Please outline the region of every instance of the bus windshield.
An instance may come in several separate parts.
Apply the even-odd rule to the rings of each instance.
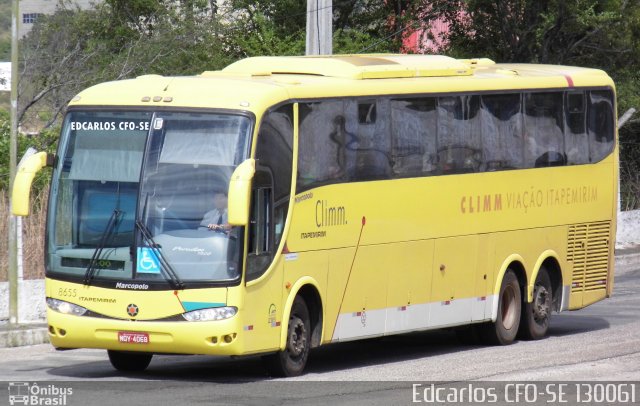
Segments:
[[[53,175],[49,213],[47,268],[48,276],[61,275],[93,283],[138,281],[165,284],[167,280],[186,282],[219,282],[237,280],[239,276],[240,231],[226,224],[226,194],[231,173],[247,156],[252,120],[242,115],[192,112],[110,111],[99,110],[85,111],[74,110],[67,114],[61,134],[58,161]]]

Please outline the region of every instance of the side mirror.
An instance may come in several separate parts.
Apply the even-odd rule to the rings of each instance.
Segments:
[[[39,152],[25,158],[20,164],[17,171],[13,186],[11,204],[12,214],[16,216],[25,216],[29,215],[30,199],[30,192],[32,183],[36,173],[46,166],[51,160],[46,152]]]
[[[255,173],[255,159],[247,159],[238,166],[234,171],[230,179],[228,195],[228,221],[231,226],[243,226],[247,225],[249,221],[250,201],[252,181]]]

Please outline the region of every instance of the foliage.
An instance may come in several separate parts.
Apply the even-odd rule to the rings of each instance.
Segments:
[[[0,190],[9,190],[10,166],[10,117],[8,112],[0,109]],[[20,134],[17,139],[18,143],[18,160],[22,157],[29,147],[33,148],[39,151],[53,152],[52,145],[57,137],[58,129],[52,129],[42,132],[39,137],[29,137]],[[47,187],[50,174],[49,170],[39,172],[34,181],[34,186],[37,191]]]
[[[418,15],[424,24],[439,16],[450,24],[450,31],[444,35],[454,53],[468,55],[477,54],[503,62],[515,62],[588,65],[608,68],[623,66],[630,58],[637,59],[638,45],[633,36],[637,31],[640,6],[637,2],[628,0],[436,0],[414,2],[412,15]]]
[[[302,55],[305,51],[306,17],[307,13],[307,1],[303,0],[254,1],[244,0],[229,0],[225,15],[234,17],[229,21],[226,39],[235,58],[262,55]],[[400,48],[402,36],[401,21],[399,17],[408,7],[409,1],[385,2],[370,0],[349,0],[345,1],[333,1],[333,53],[344,54],[371,52],[397,52]]]
[[[24,130],[48,128],[58,122],[68,102],[81,90],[96,83],[152,73],[168,75],[196,74],[202,71],[219,69],[240,58],[257,55],[303,54],[305,46],[306,0],[255,1],[231,0],[218,7],[216,1],[194,0],[106,0],[92,10],[80,10],[63,1],[57,13],[38,19],[30,33],[21,43],[22,67],[20,74],[19,119]],[[401,37],[396,29],[400,23],[399,15],[408,7],[408,2],[387,3],[369,0],[335,1],[335,53],[382,52],[398,49]]]
[[[0,61],[10,61],[11,45],[11,0],[0,0]]]
[[[361,0],[355,1],[334,2],[334,53],[362,53],[397,52],[401,49],[403,36],[405,29],[403,15],[408,11],[411,2],[406,0],[388,1]]]
[[[65,1],[56,14],[38,19],[32,31],[21,43],[22,60],[19,113],[22,128],[50,129],[57,124],[69,100],[82,89],[96,83],[152,73],[167,75],[197,74],[201,71],[219,69],[239,58],[258,55],[300,55],[304,53],[307,6],[307,0],[230,0],[223,2],[212,0],[106,0],[91,10],[78,10]],[[444,35],[449,47],[442,52],[457,57],[488,57],[500,62],[534,62],[587,66],[605,69],[617,82],[620,114],[630,107],[640,108],[640,76],[638,72],[640,55],[640,2],[631,0],[333,0],[333,53],[361,53],[396,52],[401,49],[402,41],[414,28],[427,27],[439,18],[449,23],[451,29]],[[620,131],[623,190],[636,190],[628,185],[640,170],[640,125],[636,118]],[[640,178],[636,192],[628,192],[627,207],[640,207]],[[51,137],[42,142],[47,149],[56,137]],[[10,1],[0,0],[0,9]]]
[[[640,76],[637,71],[640,64],[640,42],[636,41],[640,33],[640,2],[633,0],[436,0],[427,1],[415,0],[410,2],[409,11],[402,15],[405,26],[428,27],[431,22],[439,18],[450,24],[450,30],[442,38],[448,45],[447,54],[459,57],[486,57],[502,62],[545,63],[584,66],[605,69],[617,83],[618,97],[618,111],[621,116],[630,106],[640,110]],[[640,128],[640,120],[636,118],[620,130],[620,144],[622,207],[628,209],[640,208]]]
[[[217,24],[208,7],[200,2],[183,0],[190,6],[191,13],[186,13],[185,8],[171,1],[147,0],[125,1],[109,0],[91,10],[81,10],[73,8],[60,8],[55,14],[39,18],[32,30],[21,43],[22,64],[19,101],[19,119],[23,126],[36,122],[41,127],[47,128],[57,122],[71,98],[81,90],[96,83],[127,78],[149,73],[178,75],[198,73],[202,71],[221,68],[230,61],[223,48],[224,44],[217,32]],[[47,110],[50,119],[43,123],[38,123],[38,112]]]

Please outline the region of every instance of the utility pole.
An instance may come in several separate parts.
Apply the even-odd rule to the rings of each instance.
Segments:
[[[18,88],[18,46],[19,0],[12,0],[12,26],[11,49],[11,104],[10,117],[11,121],[10,136],[10,172],[9,195],[11,195],[17,170],[16,166],[17,162],[17,138],[18,122],[17,110]],[[9,291],[9,324],[18,324],[18,284],[17,225],[17,219],[15,215],[10,214],[9,229],[8,269]],[[12,199],[10,196],[10,207],[12,203]]]
[[[328,55],[332,54],[332,19],[333,15],[332,8],[332,0],[307,0],[307,13],[306,36],[306,55]]]

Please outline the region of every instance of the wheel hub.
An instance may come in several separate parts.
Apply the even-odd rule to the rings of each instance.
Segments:
[[[303,321],[298,318],[294,318],[291,322],[289,330],[289,338],[287,341],[287,346],[290,353],[295,356],[301,355],[307,345],[307,338],[306,329]]]
[[[534,289],[534,300],[532,308],[533,308],[534,317],[538,322],[547,318],[550,312],[550,297],[549,293],[545,287],[540,285],[536,285]]]

